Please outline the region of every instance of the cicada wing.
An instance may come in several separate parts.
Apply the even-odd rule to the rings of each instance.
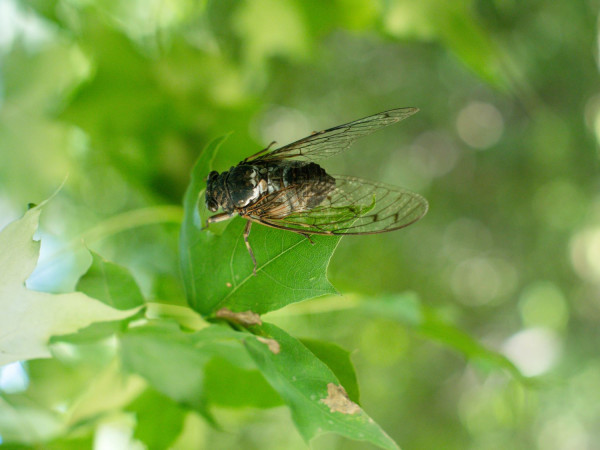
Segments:
[[[254,160],[268,161],[295,158],[313,161],[324,159],[337,154],[349,148],[356,139],[370,134],[382,128],[402,120],[416,113],[418,108],[408,107],[386,111],[322,131],[318,132],[299,140],[256,157]]]
[[[279,193],[269,195],[247,215],[248,219],[273,227],[308,234],[339,235],[373,234],[396,230],[408,226],[423,217],[428,209],[428,203],[422,196],[398,187],[352,177],[336,176],[336,185],[317,206],[311,208],[301,207],[303,199]]]

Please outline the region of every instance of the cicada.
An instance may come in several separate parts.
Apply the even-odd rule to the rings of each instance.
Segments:
[[[256,222],[267,226],[297,233],[310,239],[310,235],[357,235],[387,232],[406,227],[423,217],[428,209],[428,202],[420,195],[399,187],[354,177],[329,175],[316,161],[336,155],[349,148],[355,140],[413,115],[419,109],[410,107],[390,110],[318,132],[280,148],[272,149],[274,142],[266,148],[246,158],[237,165],[224,172],[213,171],[208,175],[205,200],[207,209],[212,212],[224,211],[208,218],[207,224],[223,221],[237,215],[247,220],[243,236],[254,265],[256,275],[257,262],[248,239],[252,223]]]

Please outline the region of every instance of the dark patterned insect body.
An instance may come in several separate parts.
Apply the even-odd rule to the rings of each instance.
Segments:
[[[330,175],[314,161],[332,156],[346,149],[358,138],[403,119],[417,112],[417,108],[402,108],[384,112],[313,134],[296,142],[274,150],[269,147],[247,158],[223,173],[211,172],[207,178],[206,205],[209,211],[216,213],[220,207],[224,212],[208,218],[208,224],[228,219],[237,214],[248,220],[244,233],[244,240],[254,263],[255,275],[257,264],[248,240],[251,223],[256,222],[276,228],[292,231],[308,237],[312,234],[329,235],[371,234],[395,230],[409,225],[420,219],[428,210],[427,201],[419,195],[398,187],[351,177]]]
[[[328,193],[335,189],[335,179],[316,163],[284,160],[280,161],[267,161],[243,162],[227,171],[220,174],[214,171],[208,176],[206,196],[209,210],[216,212],[219,206],[227,213],[234,213],[248,207],[252,209],[254,204],[263,197],[277,193],[281,193],[279,200],[285,207],[287,213],[291,210],[298,212],[305,211],[319,205],[325,198]]]

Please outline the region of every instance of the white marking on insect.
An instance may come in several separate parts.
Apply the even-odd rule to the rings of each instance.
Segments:
[[[261,179],[259,183],[258,182],[259,194],[263,194],[264,192],[268,190],[268,184],[265,179]]]

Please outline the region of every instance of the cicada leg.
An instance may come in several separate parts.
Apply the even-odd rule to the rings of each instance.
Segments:
[[[304,237],[308,240],[311,245],[315,245],[315,243],[312,239],[310,235],[310,234],[299,231],[294,231],[298,234]]]
[[[235,215],[235,213],[231,213],[223,212],[210,217],[209,216],[207,220],[204,228],[208,228],[208,226],[212,223],[216,223],[221,222],[227,220],[231,218]]]
[[[245,227],[243,235],[244,241],[253,262],[253,275],[256,276],[257,263],[249,242],[248,239],[250,232],[252,221],[248,220]]]

